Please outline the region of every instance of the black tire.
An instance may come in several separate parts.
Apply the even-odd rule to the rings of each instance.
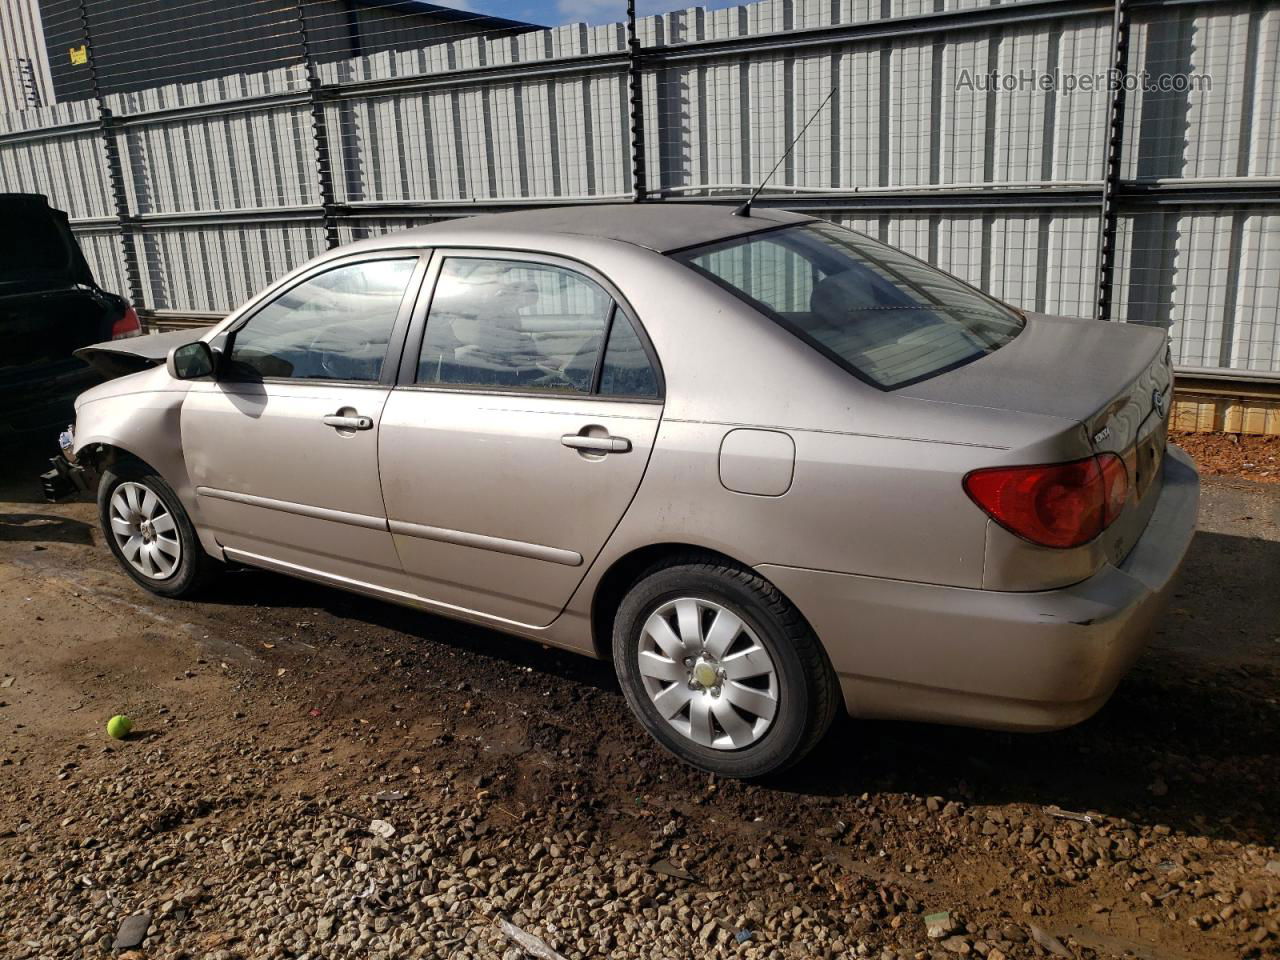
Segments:
[[[205,551],[181,502],[171,487],[149,467],[137,461],[121,460],[103,472],[99,486],[97,499],[103,538],[124,571],[138,584],[152,593],[169,598],[189,597],[197,594],[215,580],[224,565]],[[162,579],[147,576],[136,569],[125,556],[111,526],[111,498],[119,486],[125,483],[138,484],[156,495],[173,518],[180,554],[175,569]]]
[[[824,650],[804,618],[775,587],[746,568],[696,558],[669,561],[646,572],[623,598],[615,617],[612,643],[616,670],[628,704],[650,734],[670,752],[695,767],[731,778],[755,778],[780,771],[798,762],[819,743],[832,724],[841,700],[838,682]],[[777,679],[777,709],[766,732],[747,747],[724,749],[699,744],[680,732],[660,714],[645,687],[639,664],[641,633],[648,618],[663,605],[684,596],[708,600],[729,610],[748,625],[772,658]]]

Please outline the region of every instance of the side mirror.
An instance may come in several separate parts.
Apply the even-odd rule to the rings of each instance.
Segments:
[[[201,340],[175,347],[169,352],[166,363],[168,373],[172,378],[180,380],[190,380],[211,376],[215,370],[215,358],[208,344]]]

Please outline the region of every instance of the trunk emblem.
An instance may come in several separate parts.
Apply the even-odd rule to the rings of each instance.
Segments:
[[[1104,427],[1093,436],[1093,441],[1095,445],[1100,443],[1110,437],[1111,433],[1109,425]]]
[[[1159,416],[1163,417],[1165,410],[1165,402],[1163,394],[1159,389],[1154,389],[1152,395],[1153,403],[1156,411]]]

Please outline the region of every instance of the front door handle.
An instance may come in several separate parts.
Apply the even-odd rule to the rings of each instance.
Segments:
[[[351,415],[331,414],[323,417],[323,424],[341,430],[368,430],[373,428],[373,421],[371,417],[360,415]]]
[[[579,450],[600,453],[624,453],[631,451],[631,444],[629,440],[621,437],[607,436],[600,437],[577,434],[568,434],[561,437],[561,442],[564,446]]]

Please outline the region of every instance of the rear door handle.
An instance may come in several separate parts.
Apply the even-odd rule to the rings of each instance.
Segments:
[[[373,428],[373,421],[371,417],[361,415],[349,416],[337,414],[323,416],[323,424],[342,430],[368,430]]]
[[[568,434],[561,437],[561,442],[564,446],[579,450],[602,453],[624,453],[631,451],[631,442],[625,438],[609,436],[600,437],[577,434]]]

